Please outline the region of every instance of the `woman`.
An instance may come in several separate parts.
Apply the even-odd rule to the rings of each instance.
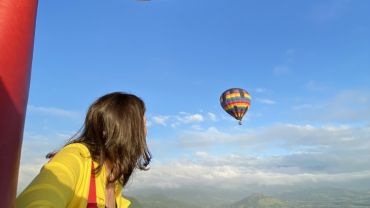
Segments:
[[[90,106],[87,113],[82,131],[55,154],[50,154],[46,157],[50,158],[49,162],[44,165],[40,172],[27,188],[19,195],[16,202],[18,207],[100,207],[115,208],[128,207],[130,202],[121,196],[122,187],[127,183],[134,169],[147,170],[151,157],[146,142],[145,105],[143,101],[135,95],[116,92],[101,97]]]

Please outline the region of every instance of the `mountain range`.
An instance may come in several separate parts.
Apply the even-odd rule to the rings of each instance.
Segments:
[[[212,197],[200,191],[180,190],[168,192],[167,193],[163,190],[158,190],[155,192],[148,191],[134,194],[132,193],[128,198],[132,203],[130,208],[322,208],[349,208],[347,207],[361,208],[370,207],[370,192],[366,191],[355,191],[332,188],[322,188],[320,189],[308,189],[282,192],[271,196],[260,193],[251,193],[238,200],[230,200],[230,198],[220,197]]]

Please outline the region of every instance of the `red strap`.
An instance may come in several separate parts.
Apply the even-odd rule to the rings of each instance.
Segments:
[[[91,171],[90,185],[89,192],[87,208],[95,208],[97,207],[96,198],[96,186],[95,179],[94,164],[92,160]]]

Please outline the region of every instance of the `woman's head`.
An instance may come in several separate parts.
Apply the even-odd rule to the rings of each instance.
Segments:
[[[135,168],[146,170],[151,158],[151,156],[147,146],[146,139],[145,112],[145,105],[143,101],[135,95],[118,92],[114,92],[103,96],[96,100],[89,108],[86,116],[83,130],[77,139],[71,143],[79,142],[84,143],[89,149],[93,159],[99,162],[100,166],[96,169],[100,172],[103,163],[109,163],[112,169],[110,178],[110,182],[119,180],[124,186]]]

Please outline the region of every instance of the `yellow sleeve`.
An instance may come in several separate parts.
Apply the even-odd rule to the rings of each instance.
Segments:
[[[117,203],[118,206],[116,207],[123,208],[128,208],[130,206],[131,202],[125,198],[121,196],[119,198],[119,203]]]
[[[16,203],[16,207],[28,208],[39,207],[66,207],[71,200],[74,194],[74,188],[75,188],[83,165],[80,152],[78,146],[74,145],[68,145],[55,155],[48,163],[44,165],[40,172],[27,188],[17,197]]]
[[[117,208],[128,208],[131,204],[131,203],[128,199],[124,198],[123,193],[123,189],[122,185],[118,182],[116,182],[116,191],[115,189],[116,196]]]

